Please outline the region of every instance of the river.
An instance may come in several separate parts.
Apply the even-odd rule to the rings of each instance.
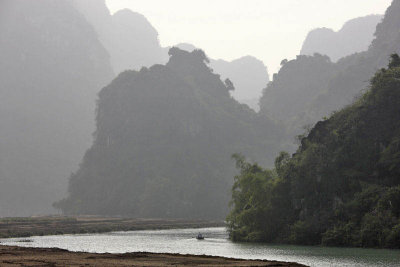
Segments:
[[[365,267],[378,266],[400,266],[400,250],[394,250],[348,248],[334,248],[280,245],[273,245],[254,243],[234,243],[229,240],[225,228],[186,229],[133,231],[129,232],[117,232],[98,234],[43,236],[24,238],[0,239],[2,245],[12,245],[30,247],[55,247],[75,251],[106,253],[104,252],[115,253],[135,252],[139,251],[161,253],[171,253],[209,255],[249,259],[264,259],[282,261],[296,262],[311,266],[361,266]],[[197,240],[193,238],[200,232],[205,236],[205,240]]]

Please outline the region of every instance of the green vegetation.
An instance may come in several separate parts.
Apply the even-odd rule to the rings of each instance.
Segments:
[[[37,217],[15,218],[0,218],[0,238],[24,237],[50,235],[74,234],[99,233],[117,231],[153,230],[166,229],[189,228],[217,227],[223,225],[222,221],[189,220],[175,219],[166,220],[156,219],[138,219],[122,218],[100,217],[74,217],[53,216],[49,217]]]
[[[235,170],[229,155],[237,151],[268,164],[272,164],[274,155],[283,149],[279,145],[285,136],[283,128],[264,116],[260,116],[246,106],[238,103],[230,95],[233,85],[228,82],[224,84],[218,75],[213,73],[207,65],[208,60],[202,50],[195,50],[190,53],[173,47],[170,51],[170,61],[165,65],[155,65],[149,69],[144,68],[139,71],[127,71],[122,73],[109,85],[100,92],[97,113],[97,129],[93,146],[88,150],[78,171],[71,176],[69,186],[69,197],[54,205],[67,214],[85,214],[118,215],[153,218],[225,218],[230,195],[229,190]],[[269,155],[265,156],[265,151],[270,151]]]
[[[400,68],[400,57],[394,53],[388,68],[379,70],[371,80],[370,88],[351,105],[334,114],[328,119],[318,122],[306,137],[301,138],[301,145],[293,156],[283,153],[275,160],[275,170],[268,170],[247,162],[240,156],[234,156],[241,172],[235,179],[232,196],[232,209],[227,219],[231,236],[233,240],[279,242],[312,245],[376,247],[400,248]]]

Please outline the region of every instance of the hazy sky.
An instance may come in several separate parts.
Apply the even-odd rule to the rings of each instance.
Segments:
[[[168,46],[183,42],[191,43],[203,49],[211,57],[216,59],[220,58],[229,60],[248,55],[252,55],[264,61],[270,70],[270,74],[277,71],[283,58],[293,59],[300,51],[302,43],[310,30],[319,27],[328,27],[337,30],[349,19],[370,14],[383,14],[392,0],[167,0],[106,0],[111,12],[124,8],[129,8],[146,16],[159,33],[160,42],[164,46]]]

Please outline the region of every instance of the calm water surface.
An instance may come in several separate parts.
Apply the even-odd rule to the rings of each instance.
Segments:
[[[113,253],[136,252],[140,251],[162,253],[173,253],[222,256],[249,259],[263,259],[296,262],[311,266],[400,266],[400,250],[386,250],[347,248],[331,248],[296,246],[278,245],[268,245],[255,243],[247,244],[229,242],[225,228],[204,228],[198,229],[154,230],[144,231],[118,232],[99,234],[74,235],[32,237],[27,239],[33,242],[20,242],[27,238],[5,239],[0,240],[1,244],[31,247],[56,247],[76,251],[104,253],[106,252]],[[205,236],[205,240],[199,241],[193,238],[200,232]]]

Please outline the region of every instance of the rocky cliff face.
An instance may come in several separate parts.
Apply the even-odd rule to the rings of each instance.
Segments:
[[[110,54],[112,66],[116,74],[129,69],[140,70],[141,66],[149,67],[157,63],[164,63],[165,59],[164,52],[160,45],[157,32],[147,19],[142,15],[127,9],[119,11],[111,15],[106,5],[105,0],[74,0],[73,2],[76,8],[85,16],[89,23],[93,25],[101,42]]]
[[[235,172],[230,156],[234,153],[244,153],[257,160],[271,165],[273,156],[280,149],[279,144],[284,135],[281,127],[265,117],[258,116],[255,112],[231,98],[228,88],[209,68],[206,63],[207,59],[201,50],[196,50],[190,53],[173,47],[170,51],[171,58],[166,65],[156,65],[136,71],[123,72],[108,86],[102,90],[98,106],[96,139],[93,146],[88,150],[79,170],[70,180],[70,196],[55,205],[67,213],[101,214],[110,215],[126,215],[142,217],[155,217],[221,218],[226,214],[232,177]],[[265,157],[265,151],[270,152]]]
[[[0,216],[21,216],[39,213],[49,213],[51,209],[51,202],[66,191],[66,177],[75,169],[86,148],[90,146],[94,129],[94,115],[96,94],[113,76],[108,54],[98,39],[94,30],[81,14],[72,7],[69,1],[37,0],[33,1],[13,0],[5,0],[0,2],[0,103],[1,132],[0,149]]]

